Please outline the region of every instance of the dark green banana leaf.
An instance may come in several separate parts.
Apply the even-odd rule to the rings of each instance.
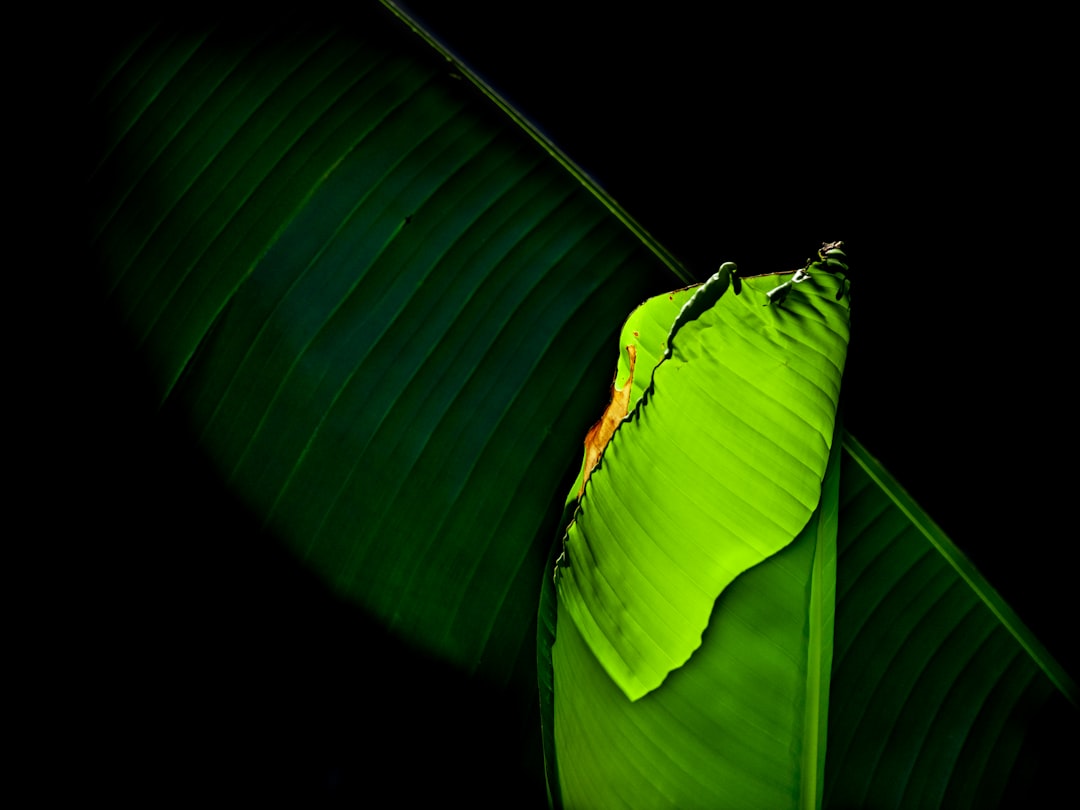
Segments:
[[[158,372],[160,396],[184,401],[200,445],[270,527],[341,592],[358,601],[394,629],[465,668],[505,682],[530,639],[538,572],[554,522],[549,515],[570,459],[544,449],[573,444],[594,403],[566,400],[591,367],[597,323],[609,333],[661,275],[663,264],[525,132],[487,105],[433,52],[421,55],[382,19],[382,34],[335,38],[300,30],[286,37],[150,34],[98,96],[117,127],[96,178],[108,177],[94,234],[109,275],[110,299]]]
[[[92,99],[92,113],[107,126],[91,173],[92,241],[110,306],[151,367],[158,400],[183,415],[202,453],[263,525],[331,587],[399,637],[523,702],[535,700],[534,638],[538,586],[550,580],[549,553],[584,430],[599,412],[610,347],[626,314],[648,295],[693,279],[549,143],[477,90],[464,68],[427,47],[388,13],[365,12],[360,23],[343,33],[316,27],[253,33],[226,27],[153,29],[113,50]],[[826,803],[893,789],[894,782],[864,788],[865,765],[842,753],[826,759]],[[844,614],[838,616],[836,674],[887,692],[891,683],[861,671],[876,659],[863,642],[846,643]],[[865,751],[858,738],[891,727],[841,713],[833,691],[830,750]],[[1028,715],[1006,714],[996,738],[1016,747],[1026,738],[1010,730],[1063,690],[1024,691]],[[888,739],[934,761],[935,733],[898,729]],[[1002,775],[996,749],[967,768]],[[840,528],[839,610],[845,605],[844,530]],[[874,590],[876,578],[860,570],[859,585]]]
[[[825,789],[826,807],[991,807],[1052,803],[1054,772],[1068,727],[1076,723],[1077,686],[958,549],[852,436],[845,436],[839,519],[836,620]],[[1049,716],[1062,726],[1046,738]]]

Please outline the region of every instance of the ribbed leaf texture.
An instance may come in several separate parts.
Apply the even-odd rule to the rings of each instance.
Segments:
[[[149,32],[120,59],[95,97],[95,111],[114,125],[91,183],[99,204],[93,230],[113,305],[156,369],[162,398],[185,408],[200,445],[265,522],[333,585],[411,640],[465,667],[504,681],[513,669],[534,621],[537,581],[555,519],[551,513],[570,459],[545,448],[574,445],[593,405],[573,395],[624,314],[669,272],[657,257],[547,150],[388,14],[367,12],[359,29],[332,35],[297,27],[263,36],[227,30]]]
[[[553,649],[555,698],[554,727],[561,798],[566,807],[774,808],[816,806],[824,755],[823,735],[825,718],[834,566],[836,471],[828,479],[821,507],[794,542],[774,556],[738,577],[717,600],[700,648],[656,690],[632,703],[602,668],[570,618],[561,613]]]
[[[604,576],[604,565],[568,544],[556,576],[559,599],[556,623],[554,588],[546,587],[541,606],[541,673],[546,676],[545,652],[550,648],[552,684],[540,683],[544,713],[549,782],[554,797],[569,807],[810,807],[818,805],[822,785],[833,618],[839,447],[833,447],[824,482],[816,482],[813,513],[783,550],[745,571],[709,602],[689,660],[646,695],[631,696],[583,632],[564,585],[575,574]],[[619,426],[584,492],[616,475],[625,458],[610,452],[616,441],[634,441],[645,457],[679,460],[666,476],[650,474],[652,499],[641,500],[637,487],[614,488],[628,513],[658,510],[668,517],[666,531],[650,536],[629,525],[605,540],[631,556],[653,543],[663,548],[667,563],[706,548],[721,558],[730,542],[722,507],[739,504],[715,479],[730,480],[723,440],[737,447],[756,432],[730,410],[731,403],[753,403],[764,378],[775,383],[786,376],[757,351],[756,339],[766,333],[770,347],[805,356],[773,355],[780,363],[797,371],[843,363],[847,310],[834,295],[844,281],[823,271],[816,284],[806,284],[787,310],[771,308],[763,291],[779,282],[743,284],[743,297],[736,297],[730,286],[734,265],[727,265],[705,286],[654,297],[634,311],[623,328],[619,344],[636,350],[622,353],[613,389],[638,391],[635,411]],[[638,599],[659,614],[667,605],[648,602],[661,593],[671,604],[686,595],[667,585],[683,583],[661,563],[639,569],[656,576],[643,597],[629,589],[616,591],[617,578],[605,577],[624,606]],[[705,450],[700,463],[686,445],[670,453],[683,428],[704,424],[720,438],[698,442]],[[665,399],[685,425],[661,426],[646,417],[631,435],[638,410],[646,411]],[[756,369],[754,385],[731,374],[731,368]],[[693,493],[709,488],[718,503],[701,504]],[[776,409],[760,405],[757,418],[775,418]],[[659,643],[680,643],[677,625]],[[703,380],[725,393],[720,406]],[[801,343],[776,337],[783,332],[802,335]],[[635,357],[639,372],[630,383],[630,357]],[[661,374],[665,364],[676,369],[674,378]],[[818,367],[819,353],[833,358]],[[697,562],[693,573],[703,575],[704,564]],[[769,458],[768,445],[757,458]]]
[[[1044,806],[1048,778],[1060,784],[1064,775],[1053,767],[1070,747],[1077,721],[1075,683],[1051,658],[971,564],[856,440],[849,436],[844,441],[838,546],[837,607],[825,795],[826,807],[851,808]]]
[[[814,803],[810,761],[821,763],[823,723],[788,721],[739,733],[773,697],[757,668],[781,660],[766,640],[826,625],[828,557],[816,532],[809,596],[778,573],[810,558],[810,527],[827,522],[820,509],[788,546],[740,574],[705,612],[705,644],[656,691],[629,702],[564,613],[557,628],[549,550],[573,449],[597,413],[615,327],[640,300],[691,279],[588,179],[505,105],[492,104],[465,69],[411,35],[388,13],[364,4],[348,32],[290,24],[271,30],[157,28],[126,42],[102,76],[88,112],[109,126],[90,177],[90,228],[110,306],[148,359],[164,405],[184,414],[207,458],[269,528],[336,589],[417,646],[495,682],[529,674],[537,579],[545,580],[538,644],[548,771],[566,771],[571,799],[671,802],[684,791],[720,789],[711,770],[719,757],[747,777],[746,801]],[[1047,805],[1060,798],[1040,790],[1073,765],[1061,740],[1076,738],[1075,688],[951,545],[849,437],[841,476],[838,595],[833,690],[792,668],[783,711],[830,710],[825,804],[836,807]],[[639,343],[631,406],[641,398],[667,342]],[[776,607],[775,623],[755,625],[736,605],[746,596]],[[711,665],[712,639],[730,636],[745,659],[724,652]],[[698,711],[698,705],[734,713],[736,734]],[[803,776],[772,785],[762,770],[791,766]],[[829,644],[806,648],[807,672],[819,671]],[[793,750],[777,760],[754,745],[766,737]],[[659,321],[668,329],[687,293],[677,293]],[[642,717],[663,745],[630,736]],[[555,753],[555,711],[571,754]],[[605,753],[607,745],[639,764],[636,772]],[[556,632],[559,646],[557,677],[549,654]],[[551,777],[552,802],[564,799],[557,778]],[[588,711],[603,734],[582,727]],[[609,475],[617,448],[596,473]]]
[[[833,432],[848,335],[847,299],[836,295],[844,281],[814,264],[813,274],[782,306],[770,303],[758,278],[737,296],[730,288],[733,265],[728,265],[693,294],[675,319],[648,388],[616,431],[585,487],[557,574],[560,609],[569,615],[605,669],[632,701],[653,690],[697,649],[717,597],[734,578],[793,541],[817,507]],[[636,314],[624,330],[641,332],[657,319]],[[668,296],[660,296],[654,304],[668,312]],[[635,379],[649,368],[643,362]]]

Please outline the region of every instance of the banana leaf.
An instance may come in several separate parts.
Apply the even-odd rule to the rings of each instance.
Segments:
[[[567,806],[816,806],[820,800],[831,651],[839,445],[830,453],[847,331],[847,305],[835,297],[844,280],[824,274],[784,308],[771,307],[764,288],[743,281],[741,297],[730,291],[730,264],[692,295],[674,319],[669,316],[675,296],[660,296],[639,307],[625,325],[620,342],[645,362],[633,380],[647,379],[629,416],[615,430],[583,489],[556,579],[560,611],[553,648],[554,741],[562,799]],[[646,695],[634,677],[635,655],[666,649],[681,652]],[[804,512],[775,499],[805,486],[810,508]],[[611,499],[625,519],[599,521],[589,513]],[[792,527],[760,520],[762,514],[792,514]],[[633,388],[621,365],[615,388]],[[703,598],[704,616],[696,615],[694,602],[709,584]],[[763,500],[749,505],[740,496],[758,492]],[[773,532],[784,539],[773,548],[764,544]],[[734,565],[736,576],[709,577]],[[781,484],[786,473],[799,481],[791,487]],[[588,582],[596,583],[572,590],[576,578]],[[610,634],[596,636],[597,626],[611,627]],[[760,542],[748,557],[744,543]],[[763,484],[755,467],[769,470]],[[615,611],[620,622],[604,622]]]
[[[855,438],[844,438],[838,544],[836,621],[825,801],[831,807],[982,807],[1039,804],[1063,773],[1054,769],[1069,749],[1057,733],[1043,739],[1049,716],[1066,726],[1075,723],[1078,693],[1075,681],[1064,671],[967,559]]]
[[[566,414],[557,398],[584,376],[593,357],[588,348],[594,324],[615,324],[662,268],[656,256],[518,126],[485,107],[434,52],[418,56],[397,36],[328,37],[300,29],[285,36],[234,38],[230,32],[150,36],[126,62],[119,77],[138,82],[111,116],[117,127],[98,177],[107,177],[94,234],[108,274],[109,296],[135,340],[153,360],[161,399],[183,402],[199,444],[263,520],[339,591],[362,604],[394,629],[471,671],[481,669],[499,683],[510,677],[534,616],[538,572],[552,526],[548,514],[569,459],[542,449],[572,439],[589,405]]]
[[[666,339],[663,360],[653,366],[648,387],[613,433],[583,489],[575,519],[568,529],[564,562],[558,570],[559,599],[606,670],[632,701],[655,689],[696,650],[716,599],[735,577],[785,547],[801,531],[817,507],[833,432],[848,333],[846,301],[836,301],[835,278],[831,288],[811,277],[814,293],[798,295],[788,307],[776,306],[747,284],[742,297],[728,293],[733,265],[728,264],[694,294],[681,311]],[[631,316],[622,334],[629,353],[642,338],[638,337],[656,318]],[[647,362],[636,377],[650,374]]]
[[[366,8],[356,27],[337,31],[299,25],[272,31],[158,26],[109,50],[91,99],[91,116],[104,124],[89,175],[91,243],[108,309],[151,372],[153,394],[165,416],[178,415],[212,474],[254,517],[262,544],[238,552],[256,577],[254,561],[284,546],[341,602],[359,607],[355,627],[383,627],[404,646],[379,646],[362,633],[332,641],[369,650],[363,668],[386,668],[390,658],[418,649],[478,683],[476,716],[502,710],[507,689],[514,704],[534,706],[537,587],[551,578],[547,561],[583,433],[600,409],[607,354],[625,314],[650,295],[693,277],[569,160],[460,63],[408,33],[391,14]],[[432,713],[409,714],[406,724],[440,723],[433,707],[454,702],[436,683],[409,680],[402,693]],[[372,700],[363,687],[334,681],[340,704]],[[456,724],[436,755],[453,759]],[[236,564],[228,587],[243,591],[244,564]],[[497,747],[530,746],[521,736]],[[210,566],[220,550],[203,551]]]

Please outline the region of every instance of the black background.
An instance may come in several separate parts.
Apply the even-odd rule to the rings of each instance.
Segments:
[[[979,37],[904,17],[838,26],[827,18],[752,21],[699,4],[501,3],[407,2],[444,43],[512,102],[702,280],[729,259],[749,273],[796,267],[824,240],[844,239],[852,266],[854,331],[844,385],[844,421],[968,555],[1074,676],[1072,527],[1073,377],[1069,327],[1074,319],[1068,239],[1075,230],[1059,195],[1072,189],[1061,79],[1052,49],[1020,61],[1002,55],[1038,30],[1013,31],[1002,21]],[[70,371],[64,381],[63,474],[46,464],[44,489],[75,493],[40,516],[45,526],[73,542],[61,563],[64,597],[55,634],[39,640],[59,662],[50,673],[72,707],[71,757],[51,760],[70,781],[75,759],[93,763],[79,778],[133,796],[333,797],[348,802],[392,793],[395,803],[456,804],[462,784],[473,786],[473,806],[505,802],[507,787],[544,803],[535,756],[505,744],[532,721],[503,699],[389,638],[363,614],[331,596],[222,488],[206,460],[192,453],[182,415],[156,409],[146,368],[106,307],[74,307]],[[397,774],[402,762],[421,762],[423,777]],[[94,295],[93,273],[79,274]]]

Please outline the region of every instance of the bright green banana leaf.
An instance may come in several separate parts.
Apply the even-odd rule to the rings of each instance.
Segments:
[[[110,304],[153,368],[161,401],[184,412],[207,457],[273,533],[328,584],[409,641],[491,684],[512,684],[524,705],[535,701],[534,623],[541,584],[540,678],[552,802],[616,790],[574,773],[576,754],[557,754],[551,739],[551,639],[558,632],[558,684],[572,666],[586,688],[623,701],[579,738],[620,740],[619,733],[654,705],[670,708],[648,719],[672,756],[650,758],[650,785],[713,783],[704,770],[726,738],[703,718],[693,740],[670,736],[693,715],[679,701],[698,699],[699,677],[746,680],[706,655],[714,638],[734,631],[741,613],[723,609],[748,592],[777,589],[776,605],[796,603],[769,579],[771,560],[826,571],[829,511],[797,496],[802,523],[765,563],[738,574],[710,608],[701,599],[677,649],[705,640],[686,666],[671,652],[666,680],[635,703],[628,700],[590,643],[556,621],[551,542],[563,543],[558,519],[586,429],[603,405],[598,399],[619,325],[641,300],[693,279],[582,174],[461,65],[410,34],[392,15],[367,8],[348,34],[298,26],[269,33],[158,28],[126,43],[100,78],[90,112],[109,126],[91,177],[93,238]],[[888,481],[877,475],[854,500],[844,495],[850,459],[826,475],[826,490],[840,486],[838,609],[824,791],[826,804],[940,796],[958,806],[1015,789],[1036,716],[1073,687],[994,601],[970,573],[955,575],[975,594],[974,602],[949,601],[918,577],[947,557],[940,542],[908,565],[902,593],[894,598],[897,568],[858,562],[861,548],[883,541],[876,519],[845,535],[845,508],[885,493],[882,516],[897,508]],[[1005,635],[1020,681],[987,678],[974,693],[959,678],[999,659],[960,645],[908,639],[987,610],[987,639]],[[813,804],[823,750],[802,702],[790,714],[791,752],[782,785],[762,788]],[[951,744],[964,768],[943,790],[935,768]],[[819,418],[815,477],[820,484],[833,434]],[[788,695],[808,694],[809,665],[789,673]],[[796,317],[799,295],[788,308],[761,307],[760,317]],[[958,743],[948,717],[968,721],[971,744]],[[641,347],[638,368],[655,368],[658,348]],[[736,702],[753,709],[762,701],[757,682]],[[575,577],[586,573],[570,538],[568,560]],[[895,617],[939,616],[904,630]],[[1075,730],[1074,708],[1057,715],[1058,726]],[[614,450],[588,491],[613,470]],[[555,773],[570,777],[565,797]],[[795,634],[792,611],[781,632]],[[567,706],[582,697],[567,686]],[[754,634],[734,646],[752,650]],[[750,502],[766,496],[747,486]]]
[[[639,367],[637,377],[649,379],[647,389],[616,429],[584,490],[575,519],[569,526],[563,563],[557,571],[559,600],[607,672],[632,701],[654,689],[697,648],[716,599],[739,574],[779,551],[799,534],[817,507],[833,434],[848,335],[847,299],[836,295],[838,278],[815,272],[784,305],[771,306],[765,294],[749,287],[741,296],[729,293],[733,265],[726,265],[689,300],[670,331],[661,363]],[[652,336],[633,338],[657,319],[631,316],[622,335],[628,347]]]
[[[676,294],[655,297],[637,309],[623,328],[617,389],[630,386],[627,352],[636,359],[641,395],[612,435],[589,479],[567,534],[566,551],[556,575],[560,612],[553,649],[554,745],[562,800],[571,807],[763,807],[818,806],[822,782],[834,600],[839,446],[830,450],[848,329],[842,278],[815,272],[783,306],[771,305],[759,281],[742,283],[741,296],[731,290],[733,265],[726,265],[670,318]],[[646,695],[628,664],[664,648],[676,650]],[[599,520],[590,514],[599,495],[614,502],[615,515]],[[785,499],[804,491],[806,511]],[[789,523],[764,518],[787,514]],[[775,537],[772,545],[746,544]],[[611,635],[596,634],[603,623]]]

